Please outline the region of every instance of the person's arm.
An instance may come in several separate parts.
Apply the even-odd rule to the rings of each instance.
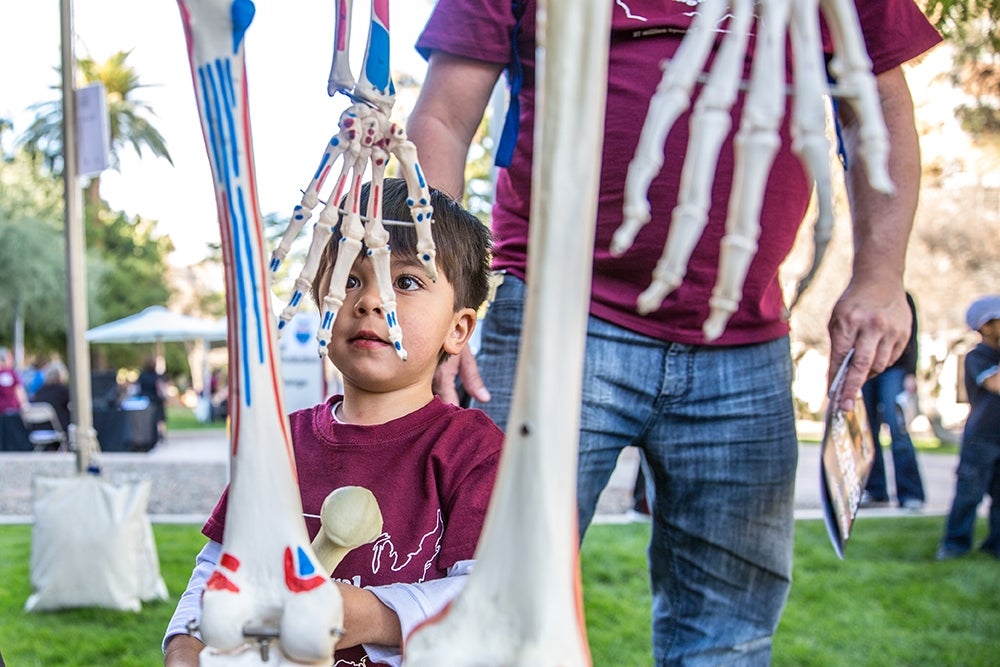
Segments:
[[[981,376],[981,380],[978,378],[980,386],[986,390],[996,394],[1000,394],[1000,368],[994,366],[986,370]]]
[[[421,168],[429,185],[461,202],[464,191],[464,173],[469,147],[483,116],[494,87],[503,69],[502,65],[469,59],[436,51],[430,55],[426,76],[417,100],[407,122],[407,136],[417,147]]]
[[[421,168],[429,185],[461,201],[464,191],[464,173],[469,146],[482,118],[494,87],[503,69],[501,65],[469,59],[435,51],[430,57],[425,81],[407,124],[407,136],[417,147]],[[446,402],[457,405],[456,377],[460,377],[468,394],[480,402],[489,401],[490,396],[481,379],[472,351],[466,346],[461,353],[448,359],[438,367],[433,383],[434,393]]]
[[[906,248],[916,208],[920,176],[919,144],[914,122],[912,99],[902,71],[898,66],[877,76],[877,83],[889,137],[889,171],[897,191],[889,196],[870,188],[864,168],[857,156],[859,123],[848,105],[840,105],[844,138],[853,163],[845,176],[853,219],[854,247],[853,273],[847,288],[834,307],[829,325],[831,345],[831,372],[835,372],[851,348],[855,350],[845,381],[841,409],[853,409],[854,401],[864,381],[873,373],[880,373],[898,358],[910,337],[911,315],[903,284]]]
[[[343,627],[344,633],[337,643],[338,648],[347,648],[361,644],[373,644],[397,647],[402,645],[402,633],[399,619],[396,613],[382,602],[370,589],[361,588],[337,581],[336,584],[343,600],[344,618]]]
[[[192,635],[184,634],[179,634],[169,638],[164,658],[164,667],[198,667],[200,663],[200,654],[205,646],[200,639]]]
[[[192,620],[197,624],[201,616],[201,599],[205,583],[215,568],[221,554],[221,544],[211,540],[202,548],[196,559],[196,564],[185,590],[182,594],[168,625],[163,642],[165,667],[199,667],[199,654],[204,645],[197,635],[188,634],[187,625]]]
[[[450,568],[445,578],[410,584],[395,584],[372,587],[364,590],[376,596],[384,607],[391,610],[395,623],[395,631],[399,632],[399,637],[391,643],[387,642],[364,641],[364,648],[372,661],[380,664],[399,665],[402,656],[401,648],[403,638],[407,637],[420,624],[441,612],[461,591],[474,564],[474,560],[464,560],[456,563]],[[348,619],[345,619],[345,627],[349,627]],[[340,643],[345,646],[346,637]]]

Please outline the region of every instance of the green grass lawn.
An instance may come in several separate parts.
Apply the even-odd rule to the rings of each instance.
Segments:
[[[1000,561],[978,554],[945,563],[934,562],[933,553],[944,523],[941,517],[860,519],[846,549],[846,560],[836,559],[821,520],[797,523],[794,582],[789,603],[775,639],[774,665],[778,667],[827,666],[937,666],[990,667],[997,665],[1000,648]],[[155,525],[162,574],[172,595],[169,602],[145,605],[139,614],[90,609],[28,614],[22,610],[29,593],[30,525],[0,525],[0,649],[9,667],[94,666],[145,667],[162,663],[159,648],[162,631],[185,584],[202,539],[196,525]],[[594,666],[638,666],[651,665],[649,644],[650,600],[646,577],[645,550],[649,534],[648,524],[594,525],[587,534],[582,555],[585,605]]]
[[[168,433],[180,430],[202,430],[206,429],[225,430],[225,420],[219,420],[208,422],[201,422],[196,418],[193,410],[182,406],[172,406],[167,407],[167,429]]]

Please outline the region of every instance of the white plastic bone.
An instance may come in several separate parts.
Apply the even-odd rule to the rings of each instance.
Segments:
[[[350,550],[373,541],[382,533],[383,519],[376,498],[367,488],[355,486],[337,488],[326,497],[321,509],[321,530],[312,541],[312,548],[328,573],[332,573]]]
[[[605,105],[591,102],[605,97],[610,4],[564,0],[540,1],[537,18],[538,60],[538,117],[532,191],[546,194],[532,198],[528,272],[534,277],[527,301],[515,388],[502,461],[473,570],[464,589],[443,616],[415,630],[404,645],[404,664],[408,667],[512,667],[522,665],[580,667],[591,664],[580,600],[576,519],[576,467],[583,355],[589,285],[578,277],[590,275]],[[558,197],[565,192],[589,193],[580,197]]]
[[[720,256],[719,273],[703,330],[707,342],[719,338],[738,307],[747,271],[756,251],[764,189],[780,140],[778,129],[783,114],[785,78],[785,39],[789,38],[794,49],[792,147],[815,182],[820,212],[816,225],[817,257],[821,257],[832,223],[832,193],[829,170],[829,145],[825,137],[825,96],[830,92],[820,57],[817,0],[765,0],[759,3],[760,15],[751,29],[757,34],[748,92],[739,130],[734,140],[735,168]],[[664,65],[664,76],[651,102],[636,154],[629,168],[625,187],[623,221],[612,240],[611,253],[619,255],[630,247],[641,226],[649,220],[649,206],[645,199],[650,183],[662,164],[662,146],[676,118],[689,104],[694,81],[698,80],[722,17],[732,8],[720,51],[691,119],[690,144],[682,171],[682,182],[663,254],[654,271],[652,283],[638,298],[637,309],[645,314],[659,308],[664,298],[681,284],[693,249],[704,230],[720,140],[728,130],[728,122],[720,115],[731,107],[729,66],[737,72],[743,58],[737,57],[728,65],[721,62],[746,51],[746,0],[705,0],[671,63]],[[866,54],[856,10],[851,0],[819,0],[819,6],[829,23],[836,50],[830,69],[838,78],[838,90],[856,110],[861,130],[860,152],[871,186],[886,193],[893,191],[887,168],[888,140],[870,60]]]
[[[779,127],[784,114],[785,41],[793,0],[771,0],[761,5],[761,15],[757,25],[757,39],[751,71],[750,88],[743,111],[740,128],[734,140],[735,168],[726,221],[726,235],[722,238],[717,282],[709,302],[710,312],[703,329],[706,340],[711,341],[720,336],[729,318],[738,308],[744,281],[751,261],[756,253],[764,193],[773,160],[780,146]]]
[[[880,100],[872,70],[872,64],[866,50],[858,16],[853,0],[820,0],[820,6],[829,26],[834,41],[834,56],[830,63],[830,70],[835,75],[844,100],[853,107],[858,117],[860,128],[859,145],[859,156],[865,165],[869,182],[874,189],[885,194],[892,194],[895,190],[888,168],[889,147],[887,130],[881,110]]]
[[[355,81],[350,64],[349,48],[352,18],[353,0],[337,0],[337,11],[335,25],[335,48],[327,89],[330,96],[340,92],[356,100],[375,106],[388,116],[395,102],[395,91],[389,68],[390,49],[389,38],[389,0],[371,0],[368,38],[359,78]]]
[[[251,135],[247,112],[244,36],[254,13],[250,0],[177,0],[186,31],[193,80],[216,191],[226,273],[229,334],[231,433],[231,469],[225,530],[219,565],[206,583],[200,628],[206,647],[199,656],[202,667],[228,667],[232,665],[330,665],[343,619],[342,601],[338,591],[318,565],[304,525],[288,422],[283,405],[275,329],[269,303],[270,281],[264,254],[262,219],[257,209]]]
[[[332,96],[339,91],[351,91],[355,86],[356,82],[351,69],[349,52],[352,22],[353,0],[336,0],[337,11],[334,29],[335,33],[333,58],[330,75],[328,81],[328,94]]]

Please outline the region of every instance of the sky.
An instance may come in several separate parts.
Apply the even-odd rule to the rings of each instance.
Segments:
[[[194,263],[206,256],[206,244],[220,239],[211,175],[199,123],[180,15],[175,0],[76,0],[72,3],[77,57],[89,56],[100,63],[119,50],[132,51],[128,61],[148,87],[138,90],[137,98],[151,105],[156,115],[153,121],[163,135],[174,164],[145,153],[141,158],[130,150],[123,155],[120,173],[108,169],[102,176],[102,195],[113,209],[157,220],[157,234],[170,236],[177,249],[168,260],[179,267]],[[348,101],[342,96],[328,97],[326,89],[333,48],[334,0],[257,0],[255,18],[247,33],[246,52],[251,117],[261,213],[287,215],[298,202]],[[58,0],[0,0],[0,117],[13,119],[15,137],[27,128],[33,115],[27,108],[35,102],[59,99],[60,23]],[[391,3],[390,27],[392,68],[422,80],[426,66],[412,47],[432,7],[431,0],[397,0]],[[369,2],[356,0],[352,42],[352,69],[357,76],[367,34]],[[399,97],[396,112],[406,114],[412,101]]]

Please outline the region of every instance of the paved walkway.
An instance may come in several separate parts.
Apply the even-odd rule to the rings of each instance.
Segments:
[[[152,483],[149,513],[153,522],[201,523],[208,516],[228,480],[228,456],[226,435],[220,430],[171,433],[166,442],[145,453],[102,453],[102,474],[111,481],[148,477]],[[24,523],[33,521],[31,481],[37,476],[67,476],[75,473],[75,455],[68,453],[28,453],[0,452],[0,523]],[[597,521],[611,522],[634,520],[630,512],[632,488],[638,464],[638,455],[636,449],[628,448],[622,454],[617,468],[599,501]],[[926,515],[942,515],[947,513],[952,499],[957,456],[938,454],[917,454],[927,496],[927,503],[922,513]],[[822,518],[822,512],[819,488],[819,449],[817,445],[801,444],[796,489],[796,518]],[[895,508],[861,508],[862,516],[905,516],[914,514]],[[800,422],[800,435],[816,434],[821,425]],[[891,489],[892,471],[891,455],[886,460]]]

